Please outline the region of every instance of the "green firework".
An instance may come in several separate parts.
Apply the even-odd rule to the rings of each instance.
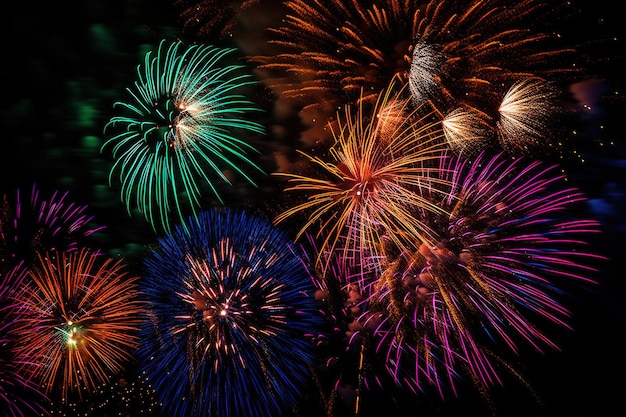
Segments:
[[[163,40],[155,54],[147,52],[143,65],[137,67],[138,79],[128,91],[132,99],[128,102],[116,102],[113,107],[121,109],[120,114],[111,118],[104,128],[105,135],[114,130],[100,151],[110,147],[114,161],[108,180],[111,187],[117,174],[121,185],[121,197],[129,213],[136,208],[144,215],[155,231],[162,229],[169,232],[172,222],[186,217],[190,211],[195,214],[200,205],[203,192],[207,191],[223,203],[216,186],[218,181],[232,185],[225,172],[236,172],[251,184],[256,185],[244,167],[263,174],[262,169],[250,159],[250,152],[258,153],[254,147],[241,138],[236,137],[237,133],[264,134],[265,130],[261,124],[244,118],[247,113],[261,110],[238,91],[255,82],[251,75],[242,71],[243,65],[225,63],[229,55],[235,52],[235,48],[220,48],[210,45],[195,45],[185,46],[180,42],[169,43]]]

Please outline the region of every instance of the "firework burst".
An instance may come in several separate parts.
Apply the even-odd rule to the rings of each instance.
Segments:
[[[434,189],[433,185],[437,182],[430,173],[442,151],[441,132],[437,123],[430,123],[428,116],[422,117],[409,107],[410,100],[403,96],[404,89],[395,90],[393,81],[382,94],[372,110],[361,103],[353,115],[353,106],[347,106],[344,114],[338,114],[337,127],[332,129],[335,143],[330,150],[330,161],[301,152],[319,171],[316,177],[290,173],[276,173],[295,185],[289,187],[284,191],[295,191],[307,193],[307,200],[288,209],[275,218],[277,223],[302,212],[308,216],[297,237],[310,229],[316,229],[315,236],[326,236],[320,247],[321,252],[341,246],[344,250],[351,251],[358,248],[362,252],[361,259],[376,257],[382,240],[392,240],[399,248],[414,247],[433,238],[430,229],[415,215],[419,208],[440,213],[438,207],[422,196],[422,188]]]
[[[242,176],[251,184],[255,183],[240,164],[262,174],[261,169],[250,159],[249,152],[258,152],[251,144],[236,137],[237,133],[264,134],[265,130],[261,124],[241,118],[249,113],[260,111],[243,94],[243,88],[252,84],[251,75],[241,72],[242,65],[228,63],[236,49],[201,45],[184,46],[181,42],[168,43],[162,40],[155,56],[150,52],[146,55],[144,65],[137,68],[139,78],[134,87],[127,89],[132,98],[132,103],[118,102],[114,105],[123,109],[126,114],[113,117],[106,125],[105,133],[113,129],[120,130],[104,143],[103,149],[111,147],[115,163],[111,170],[110,182],[117,171],[121,182],[121,196],[129,211],[136,205],[155,230],[170,230],[172,218],[181,220],[187,217],[188,211],[195,213],[200,204],[201,195],[207,190],[221,200],[214,180],[231,185],[230,170]]]
[[[288,12],[281,27],[270,29],[271,41],[276,49],[270,54],[249,57],[264,71],[268,72],[265,82],[283,98],[298,104],[305,111],[315,107],[321,114],[315,119],[326,120],[339,106],[356,102],[364,90],[366,99],[374,100],[394,76],[401,76],[408,85],[417,104],[429,102],[442,117],[458,107],[468,108],[483,115],[491,124],[491,134],[494,134],[501,87],[530,76],[570,81],[581,70],[574,62],[574,49],[560,45],[558,36],[538,28],[541,19],[551,15],[553,5],[539,0],[525,0],[514,4],[497,0],[479,0],[467,2],[431,0],[329,1],[290,0],[285,2]]]
[[[68,192],[63,193],[56,191],[47,198],[43,196],[37,186],[33,185],[29,194],[24,193],[18,189],[13,198],[5,194],[0,205],[0,263],[3,272],[12,267],[21,260],[29,262],[34,259],[37,253],[48,250],[72,252],[76,250],[83,239],[103,229],[92,224],[93,216],[88,215],[87,206],[78,204],[68,199]]]
[[[38,255],[38,260],[29,265],[27,283],[17,296],[23,318],[16,332],[19,339],[15,349],[16,356],[20,362],[34,364],[34,368],[24,366],[24,370],[48,394],[58,395],[64,402],[70,394],[90,393],[100,385],[107,382],[110,375],[122,370],[124,365],[132,358],[132,352],[138,344],[139,314],[141,308],[136,287],[137,277],[130,276],[125,270],[124,263],[87,249],[82,249],[71,253],[51,252]]]
[[[505,94],[498,110],[500,115],[497,125],[498,138],[503,148],[510,154],[527,154],[542,149],[554,147],[546,134],[550,129],[551,119],[555,118],[557,113],[555,105],[557,94],[557,90],[543,80],[535,78],[526,78],[514,83]]]
[[[167,412],[173,416],[212,416],[221,415],[260,416],[279,415],[297,404],[308,382],[314,346],[310,338],[316,335],[320,321],[310,271],[285,233],[271,225],[271,221],[234,211],[216,210],[199,212],[198,223],[190,223],[187,230],[181,226],[159,240],[159,244],[145,259],[144,293],[151,308],[143,334],[145,340],[139,352],[144,368]]]
[[[378,340],[389,370],[399,384],[417,390],[434,384],[443,395],[445,387],[453,389],[460,376],[466,375],[483,388],[501,383],[499,368],[503,363],[501,352],[507,351],[519,354],[523,345],[540,352],[559,347],[544,330],[546,323],[561,328],[569,328],[570,312],[560,301],[567,283],[592,284],[595,266],[601,257],[587,251],[588,238],[599,231],[599,224],[593,220],[577,218],[576,205],[586,200],[581,191],[563,184],[563,176],[555,173],[555,167],[520,158],[512,162],[501,155],[490,158],[482,154],[473,161],[453,157],[443,164],[440,172],[453,184],[444,204],[450,214],[434,220],[441,241],[434,245],[424,245],[412,254],[406,252],[389,263],[381,277],[375,293],[367,301],[361,321],[376,327],[372,332]]]

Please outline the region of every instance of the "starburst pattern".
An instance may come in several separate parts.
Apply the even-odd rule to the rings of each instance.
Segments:
[[[233,56],[237,50],[230,48],[220,48],[209,45],[184,45],[180,42],[168,43],[163,39],[154,57],[151,51],[146,55],[144,64],[138,67],[138,80],[133,88],[127,89],[132,98],[132,103],[118,102],[114,104],[126,113],[112,117],[104,131],[119,130],[104,143],[103,150],[111,147],[115,163],[111,170],[111,180],[119,170],[122,198],[130,213],[134,206],[142,212],[155,230],[169,230],[173,221],[185,219],[189,213],[195,213],[201,203],[202,192],[208,192],[221,200],[215,180],[232,185],[229,170],[238,174],[251,184],[256,184],[245,171],[244,166],[258,173],[264,173],[251,158],[249,152],[258,152],[250,143],[236,136],[242,132],[259,135],[266,133],[264,127],[258,123],[242,117],[260,110],[244,96],[245,87],[254,84],[251,75],[243,71],[243,65],[235,63]]]
[[[172,416],[214,416],[221,415],[256,416],[276,416],[297,405],[307,383],[314,358],[312,338],[317,335],[320,322],[311,274],[298,251],[285,234],[268,220],[241,212],[216,209],[199,213],[198,223],[190,223],[186,232],[182,225],[161,239],[145,260],[145,277],[142,290],[151,306],[143,333],[144,342],[139,352],[143,366],[168,414]]]
[[[594,285],[595,268],[602,257],[588,250],[589,240],[601,230],[597,221],[580,216],[575,207],[586,199],[579,190],[564,183],[563,176],[555,173],[556,167],[521,158],[511,161],[501,155],[491,157],[481,154],[474,161],[461,158],[444,159],[441,172],[452,184],[448,197],[442,202],[450,214],[435,220],[440,240],[436,245],[424,245],[413,253],[405,252],[388,263],[375,292],[363,307],[362,323],[376,324],[372,334],[379,339],[379,349],[385,357],[389,371],[400,385],[420,390],[433,383],[443,395],[447,387],[453,390],[460,376],[467,375],[482,388],[501,383],[498,367],[506,365],[498,352],[508,351],[518,354],[523,346],[542,352],[547,349],[558,349],[558,345],[544,330],[549,325],[569,329],[569,310],[562,304],[564,288],[571,285]]]
[[[306,213],[308,219],[301,228],[298,237],[311,228],[317,231],[313,234],[327,236],[319,251],[332,250],[340,246],[349,251],[357,248],[362,251],[362,259],[376,257],[383,240],[390,239],[400,248],[414,247],[433,238],[431,231],[416,215],[419,207],[436,213],[442,210],[422,196],[422,187],[436,190],[435,181],[430,173],[442,151],[441,133],[437,123],[430,123],[428,116],[421,116],[409,106],[410,100],[402,95],[406,88],[395,89],[396,84],[392,82],[386,91],[380,94],[379,99],[373,109],[364,106],[362,102],[353,115],[353,106],[348,106],[344,114],[338,114],[337,126],[332,130],[336,142],[331,149],[328,161],[321,157],[302,154],[319,169],[313,177],[291,173],[276,173],[295,185],[288,187],[286,191],[307,193],[307,200],[286,210],[276,218],[277,224],[296,214]]]
[[[22,370],[47,393],[65,401],[70,394],[82,395],[89,393],[108,380],[109,376],[122,370],[125,364],[129,362],[138,343],[140,303],[136,286],[138,278],[127,274],[124,262],[107,257],[98,252],[87,249],[81,249],[72,253],[50,252],[38,255],[37,260],[28,266],[28,279],[25,286],[16,297],[23,316],[20,327],[16,331],[18,338],[15,351],[19,362],[33,364]]]

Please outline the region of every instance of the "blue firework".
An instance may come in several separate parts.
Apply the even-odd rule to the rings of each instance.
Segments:
[[[127,89],[131,98],[130,102],[117,102],[113,105],[121,110],[120,114],[111,118],[104,128],[105,134],[112,133],[101,149],[110,148],[115,162],[111,170],[109,181],[117,174],[121,183],[121,196],[129,212],[134,208],[138,209],[155,229],[170,230],[171,221],[184,220],[191,211],[195,216],[204,190],[221,201],[216,182],[232,184],[229,172],[237,173],[250,183],[255,184],[246,169],[263,174],[262,170],[251,158],[251,153],[259,152],[251,144],[239,138],[239,133],[264,135],[265,129],[261,124],[244,118],[248,113],[261,111],[243,95],[246,87],[254,84],[251,74],[245,72],[242,65],[234,64],[235,48],[220,48],[210,45],[184,45],[180,42],[169,43],[163,40],[155,54],[147,52],[144,64],[137,67],[138,78],[133,87]]]
[[[138,354],[143,370],[147,373],[166,412],[171,416],[276,416],[296,405],[309,381],[310,370],[314,360],[314,347],[311,336],[315,335],[321,321],[314,295],[315,290],[309,269],[287,235],[267,220],[238,211],[214,209],[200,212],[187,228],[178,225],[172,233],[160,239],[157,246],[145,257],[143,291],[150,308],[142,333],[144,341]]]

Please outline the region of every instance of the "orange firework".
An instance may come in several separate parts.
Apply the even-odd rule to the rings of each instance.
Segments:
[[[113,374],[120,371],[132,357],[132,352],[138,345],[138,332],[140,305],[136,286],[137,277],[130,276],[124,270],[124,263],[87,249],[67,254],[63,252],[40,255],[29,270],[27,283],[18,298],[23,307],[24,317],[18,336],[16,354],[19,360],[34,365],[26,369],[47,394],[60,394],[62,399],[67,400],[67,395],[74,392],[81,396],[83,392],[92,392],[100,385],[106,383]]]
[[[291,173],[277,173],[295,183],[285,191],[300,191],[308,194],[308,200],[288,209],[276,218],[276,223],[301,212],[308,212],[308,218],[297,237],[314,227],[318,230],[317,236],[324,236],[321,251],[342,247],[345,251],[359,250],[365,257],[380,255],[380,246],[387,238],[398,248],[415,247],[433,237],[429,228],[421,221],[418,213],[422,210],[441,213],[441,209],[430,202],[425,193],[436,192],[437,184],[429,175],[443,150],[439,123],[430,121],[429,116],[417,116],[418,111],[410,108],[410,99],[403,96],[406,88],[397,88],[394,81],[379,97],[370,114],[362,100],[356,110],[356,114],[352,114],[353,106],[347,106],[344,115],[338,114],[337,124],[331,130],[336,143],[329,150],[330,161],[301,152],[319,171],[320,176],[310,176]]]
[[[285,2],[288,12],[282,26],[270,29],[272,52],[249,57],[267,76],[264,81],[278,93],[279,97],[299,105],[306,121],[312,112],[316,120],[324,120],[340,106],[355,102],[360,98],[374,100],[394,76],[401,76],[408,85],[415,103],[429,102],[441,117],[460,107],[470,109],[489,122],[491,135],[495,137],[495,125],[502,88],[529,76],[570,83],[581,70],[573,47],[566,46],[553,29],[539,26],[542,21],[553,21],[551,17],[561,17],[567,3],[554,7],[556,3],[539,0],[524,0],[517,2],[498,0],[475,0],[464,2],[453,0],[327,0],[290,0]]]

